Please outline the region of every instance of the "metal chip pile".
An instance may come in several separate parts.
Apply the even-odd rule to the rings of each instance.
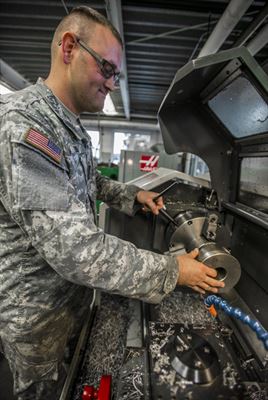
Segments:
[[[123,362],[129,317],[128,308],[129,300],[119,296],[114,296],[106,294],[102,294],[100,307],[97,312],[90,336],[85,357],[83,363],[78,380],[76,384],[73,400],[81,400],[81,393],[85,384],[99,386],[101,376],[105,374],[112,374],[112,384],[113,392],[117,392],[117,387],[118,375]]]
[[[212,317],[204,305],[202,297],[198,294],[192,293],[187,293],[179,291],[175,291],[163,300],[159,305],[155,306],[154,310],[156,313],[156,321],[164,323],[178,323],[185,324],[185,326],[192,325],[197,328],[201,329],[206,327],[208,324],[216,327],[216,324]]]
[[[127,349],[126,358],[125,356],[124,365],[121,370],[118,386],[118,392],[114,399],[119,400],[139,400],[144,399],[144,349]]]

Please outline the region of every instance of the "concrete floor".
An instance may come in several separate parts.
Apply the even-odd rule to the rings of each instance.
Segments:
[[[7,362],[2,353],[0,351],[0,399],[3,400],[13,400],[17,399],[13,396],[13,381],[11,373]]]

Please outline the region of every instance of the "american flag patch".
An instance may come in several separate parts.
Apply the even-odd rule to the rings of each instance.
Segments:
[[[37,148],[41,151],[45,153],[58,163],[60,163],[62,155],[62,150],[52,141],[46,137],[46,136],[32,128],[30,128],[26,133],[25,137],[25,141],[33,146]]]

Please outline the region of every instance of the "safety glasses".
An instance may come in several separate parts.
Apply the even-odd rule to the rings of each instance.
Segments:
[[[110,62],[103,58],[91,48],[84,43],[81,39],[77,38],[76,39],[78,44],[93,57],[96,61],[100,69],[102,74],[105,79],[109,79],[113,76],[114,85],[117,86],[119,85],[119,81],[120,73],[115,71],[115,66],[110,63]]]

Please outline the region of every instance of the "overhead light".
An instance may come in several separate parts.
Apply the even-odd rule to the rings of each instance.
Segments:
[[[0,95],[9,94],[7,93],[12,93],[13,91],[2,83],[0,83]]]
[[[106,97],[105,99],[103,111],[106,115],[116,115],[119,113],[117,113],[114,105],[109,93]]]

